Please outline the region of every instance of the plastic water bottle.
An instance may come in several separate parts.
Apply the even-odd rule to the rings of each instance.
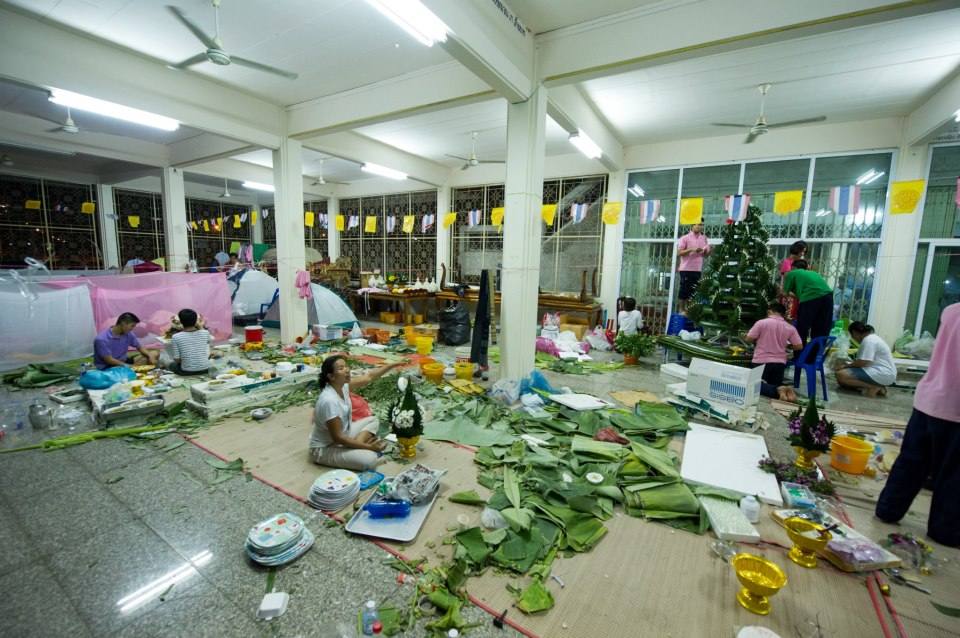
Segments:
[[[368,600],[365,604],[362,613],[362,630],[364,635],[374,635],[374,631],[373,624],[379,620],[378,615],[377,607],[374,600]]]
[[[749,521],[751,523],[758,523],[760,516],[760,506],[755,496],[749,495],[742,498],[740,502],[740,510]]]

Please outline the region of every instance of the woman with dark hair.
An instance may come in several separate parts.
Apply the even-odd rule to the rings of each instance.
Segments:
[[[836,370],[836,378],[841,387],[860,390],[864,394],[871,397],[886,395],[886,387],[896,382],[896,368],[890,347],[874,331],[873,327],[857,320],[849,325],[848,331],[852,338],[861,345],[854,361]]]
[[[801,240],[793,243],[789,249],[789,254],[784,258],[780,264],[779,271],[781,278],[781,287],[782,289],[786,274],[792,270],[795,261],[805,259],[807,248],[807,243]],[[787,320],[793,321],[797,318],[798,306],[798,302],[796,298],[783,294],[780,299],[786,309],[784,316]]]
[[[798,259],[793,262],[793,268],[784,276],[783,291],[798,300],[796,327],[804,346],[812,339],[829,335],[833,321],[833,290],[820,274],[808,268],[807,262],[803,259]]]
[[[321,391],[314,409],[314,425],[310,439],[310,456],[315,463],[328,466],[356,470],[367,470],[375,467],[385,443],[377,438],[379,422],[372,414],[354,422],[350,388],[360,388],[402,364],[394,363],[369,371],[365,374],[351,378],[350,368],[344,356],[334,355],[323,360],[319,380]]]

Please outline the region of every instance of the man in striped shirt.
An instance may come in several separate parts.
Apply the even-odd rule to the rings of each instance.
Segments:
[[[173,336],[171,346],[171,353],[174,363],[171,369],[176,373],[182,375],[195,375],[206,374],[209,369],[210,347],[211,335],[204,327],[203,319],[193,309],[182,309],[178,314],[183,330]]]

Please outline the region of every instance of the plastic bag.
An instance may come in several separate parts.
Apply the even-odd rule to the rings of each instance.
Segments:
[[[499,511],[489,507],[485,507],[481,514],[480,521],[482,526],[486,529],[494,530],[506,528],[508,525],[507,521]]]
[[[496,382],[491,389],[490,394],[491,397],[502,402],[506,405],[512,405],[518,401],[521,393],[521,389],[520,385],[517,381],[509,379],[501,379]]]
[[[915,339],[904,345],[899,351],[903,353],[919,359],[929,359],[932,355],[935,340],[930,332],[924,331],[919,339]]]
[[[898,352],[905,353],[904,347],[912,341],[914,340],[913,333],[909,330],[904,330],[898,338],[894,341],[893,348],[893,352]]]
[[[353,327],[350,332],[350,339],[362,339],[364,335],[358,323],[355,322]]]
[[[408,501],[415,505],[428,502],[439,488],[440,477],[445,474],[445,470],[432,470],[418,463],[412,468],[400,473],[390,481],[385,490],[387,499]]]
[[[521,381],[520,386],[520,394],[525,394],[537,390],[551,394],[557,394],[559,390],[556,390],[539,370],[533,370],[528,376]]]
[[[125,366],[118,366],[101,370],[90,370],[86,371],[80,376],[79,385],[86,389],[107,389],[118,383],[130,381],[137,377],[133,370]]]
[[[438,342],[448,345],[462,345],[468,343],[471,337],[471,329],[469,312],[466,304],[458,302],[452,306],[443,309],[439,314]]]
[[[605,330],[598,325],[595,329],[586,335],[586,340],[593,349],[600,351],[608,351],[612,350],[612,346],[607,339]]]
[[[71,432],[77,430],[85,431],[91,429],[92,425],[92,419],[90,413],[65,404],[54,412],[52,428],[57,429],[64,429]]]

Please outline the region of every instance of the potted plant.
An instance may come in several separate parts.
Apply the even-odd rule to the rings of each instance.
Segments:
[[[648,356],[654,352],[656,342],[653,336],[644,333],[628,334],[621,332],[615,337],[614,343],[615,349],[624,354],[624,363],[627,365],[636,365],[640,357]]]
[[[798,408],[788,419],[789,434],[788,439],[798,454],[794,464],[798,468],[804,470],[811,470],[814,466],[813,461],[817,456],[830,450],[831,441],[835,433],[835,424],[818,414],[815,397],[811,397],[805,410]]]
[[[400,457],[410,459],[416,457],[416,445],[423,431],[422,415],[411,385],[406,377],[400,376],[398,380],[398,385],[401,395],[390,409],[388,414],[392,432],[396,436],[400,450]]]

